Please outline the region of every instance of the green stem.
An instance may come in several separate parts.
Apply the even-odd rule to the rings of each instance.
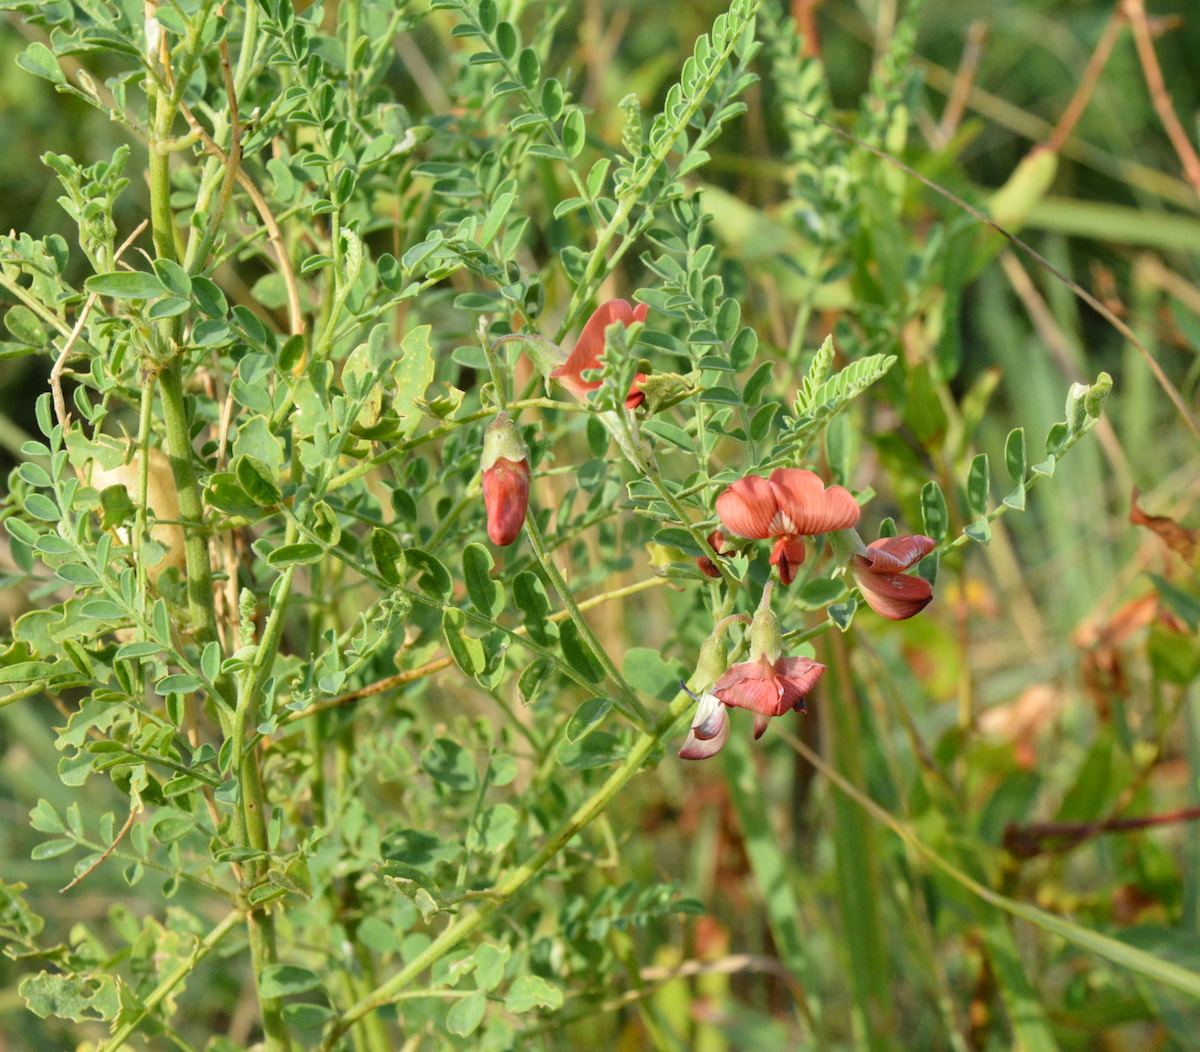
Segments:
[[[164,999],[194,971],[198,963],[213,950],[228,933],[241,924],[244,914],[238,909],[231,912],[198,944],[189,958],[181,963],[163,979],[157,987],[142,1000],[141,1007],[125,1019],[99,1052],[117,1052],[143,1021]]]
[[[641,735],[631,748],[626,758],[592,797],[552,834],[542,847],[525,862],[513,869],[492,890],[476,911],[454,921],[422,952],[415,957],[399,972],[346,1011],[333,1025],[319,1048],[320,1052],[332,1052],[342,1035],[358,1020],[370,1012],[399,998],[400,991],[479,927],[532,879],[580,832],[603,813],[616,795],[639,771],[653,753],[672,732],[677,721],[693,704],[692,697],[681,691],[652,729]]]
[[[642,704],[590,627],[576,603],[570,588],[547,551],[544,540],[533,513],[526,516],[525,528],[536,557],[549,578],[570,619],[619,692],[621,698],[615,699],[618,709],[644,731],[651,723],[651,714]]]
[[[185,554],[188,598],[192,632],[197,641],[203,645],[218,638],[214,600],[214,590],[208,550],[203,528],[203,505],[193,462],[193,454],[183,386],[183,364],[177,354],[159,375],[158,383],[162,406],[168,453],[176,486],[181,521],[185,532]]]

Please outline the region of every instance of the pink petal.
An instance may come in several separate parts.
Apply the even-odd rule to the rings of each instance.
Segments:
[[[707,741],[727,732],[728,715],[724,704],[713,693],[708,693],[701,699],[690,729],[698,740]]]
[[[920,534],[878,539],[869,545],[866,553],[854,557],[854,564],[878,573],[898,573],[909,569],[931,552],[936,546],[936,541]]]
[[[805,697],[816,685],[826,670],[826,666],[806,657],[790,657],[779,659],[775,664],[775,672],[785,684],[785,698],[790,698],[793,707]]]
[[[598,368],[600,358],[605,348],[605,332],[608,326],[619,321],[627,325],[634,320],[644,320],[649,306],[642,303],[635,311],[625,299],[614,299],[606,302],[597,307],[586,324],[572,352],[565,363],[553,372],[551,376],[568,375],[577,376],[585,370]]]
[[[782,468],[772,472],[769,482],[782,516],[789,528],[777,532],[809,536],[852,527],[857,523],[861,510],[851,493],[839,485],[825,488],[820,476],[803,469]]]
[[[778,510],[775,496],[767,480],[759,476],[749,475],[733,483],[719,495],[716,501],[716,511],[726,529],[739,536],[757,539],[764,539],[773,536],[772,520]]]
[[[714,738],[707,740],[701,740],[695,735],[694,731],[690,731],[678,754],[680,758],[694,760],[705,759],[718,753],[727,741],[729,732],[729,723],[727,718],[722,729]]]
[[[774,545],[770,559],[770,564],[779,566],[780,581],[785,586],[790,585],[795,578],[797,569],[803,562],[805,555],[804,543],[800,537],[791,535],[786,535],[779,538]]]
[[[759,739],[766,730],[770,722],[770,717],[756,712],[754,719],[754,736],[755,740]]]
[[[894,620],[906,619],[920,612],[932,600],[932,587],[928,581],[916,576],[899,573],[880,573],[852,564],[851,568],[862,592],[863,597],[871,608],[882,617]]]
[[[794,692],[790,699],[784,699],[788,689],[785,681],[777,677],[775,667],[763,657],[758,660],[734,665],[718,680],[712,691],[726,705],[744,708],[769,717],[781,715],[793,706],[796,699]]]

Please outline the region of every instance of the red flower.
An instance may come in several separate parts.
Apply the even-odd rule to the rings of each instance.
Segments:
[[[481,465],[482,474],[481,481],[486,511],[488,536],[495,545],[504,546],[511,544],[517,539],[523,526],[528,505],[530,473],[527,450],[516,428],[506,412],[501,412],[486,430]]]
[[[700,701],[689,735],[679,753],[680,757],[688,759],[705,759],[720,750],[729,736],[727,706],[739,707],[755,712],[755,739],[763,734],[771,718],[782,715],[790,710],[806,711],[805,696],[818,682],[825,670],[825,666],[806,657],[782,657],[782,634],[778,620],[769,605],[773,585],[768,581],[750,628],[750,660],[728,668]]]
[[[825,487],[820,477],[813,472],[801,469],[784,468],[773,471],[768,479],[752,475],[744,477],[731,485],[716,499],[716,510],[725,527],[737,535],[754,539],[776,539],[769,562],[778,566],[781,584],[790,585],[806,554],[802,537],[851,528],[858,522],[860,508],[851,493],[841,486]]]
[[[894,620],[906,619],[921,611],[932,599],[932,586],[924,578],[904,573],[936,548],[936,542],[929,537],[918,535],[882,538],[869,545],[865,553],[851,556],[849,565],[868,605],[882,617]]]
[[[726,535],[720,529],[711,531],[707,538],[708,545],[719,555],[727,555],[736,550],[732,547],[726,548]],[[696,558],[697,567],[706,575],[712,578],[720,578],[721,574],[713,560],[706,556],[701,556]]]
[[[600,368],[600,360],[605,349],[605,329],[617,321],[627,325],[645,320],[648,310],[648,304],[640,304],[635,308],[625,299],[614,299],[601,304],[587,322],[574,349],[565,362],[550,373],[551,378],[557,379],[579,399],[586,400],[588,392],[598,389],[602,381],[584,381],[581,376],[584,371]],[[638,373],[625,401],[626,408],[632,409],[641,404],[645,396],[636,386],[647,379],[646,375]]]
[[[772,663],[766,655],[760,655],[755,659],[732,666],[716,683],[711,692],[725,705],[747,709],[755,712],[755,739],[761,737],[772,717],[780,716],[791,710],[806,711],[805,697],[825,672],[825,666],[805,657],[780,657]]]

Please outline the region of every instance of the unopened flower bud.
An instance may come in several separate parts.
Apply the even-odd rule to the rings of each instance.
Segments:
[[[495,545],[504,546],[511,544],[517,539],[523,526],[528,505],[530,472],[527,449],[514,423],[506,412],[500,412],[486,430],[481,461],[482,487],[486,511],[488,536]]]
[[[751,662],[765,658],[768,662],[774,663],[780,658],[783,648],[782,635],[778,619],[771,608],[770,597],[774,582],[768,582],[764,587],[759,607],[752,621],[750,631],[750,650]]]

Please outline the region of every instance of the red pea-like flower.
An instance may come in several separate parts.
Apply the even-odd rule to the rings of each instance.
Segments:
[[[826,488],[818,474],[804,469],[782,468],[772,472],[769,478],[749,475],[733,483],[717,498],[716,509],[721,521],[730,532],[746,538],[776,540],[770,558],[771,565],[778,566],[781,584],[790,585],[805,556],[803,537],[851,528],[858,522],[860,509],[852,494],[840,485]]]
[[[921,611],[932,599],[932,587],[926,579],[905,573],[936,547],[936,541],[926,536],[916,535],[881,538],[867,546],[865,553],[852,555],[848,563],[867,604],[882,617],[893,620],[907,619]]]
[[[509,546],[517,539],[523,526],[528,505],[530,472],[527,450],[514,424],[506,412],[500,412],[486,430],[481,465],[481,482],[486,512],[488,536],[498,546]]]
[[[765,654],[755,659],[732,666],[714,685],[712,692],[724,705],[747,709],[755,713],[755,739],[759,738],[765,731],[772,717],[780,716],[791,710],[806,712],[805,697],[821,677],[827,667],[806,657],[779,657],[773,662]]]
[[[601,387],[601,381],[583,381],[582,372],[600,368],[600,361],[605,349],[605,329],[618,321],[628,326],[634,322],[644,322],[648,312],[648,304],[632,305],[624,299],[614,299],[601,304],[588,320],[573,351],[564,363],[550,373],[551,378],[557,379],[579,399],[586,400],[588,393]],[[632,409],[641,404],[646,396],[637,386],[647,379],[646,374],[638,373],[625,400],[625,408]]]
[[[768,582],[750,628],[750,653],[748,661],[731,666],[719,677],[711,689],[701,698],[687,738],[678,755],[686,759],[704,759],[720,751],[729,734],[728,707],[744,708],[755,713],[755,739],[761,737],[773,717],[780,716],[791,710],[806,711],[805,696],[818,682],[825,670],[825,666],[806,657],[782,657],[782,635],[779,622],[770,605],[772,585]]]

